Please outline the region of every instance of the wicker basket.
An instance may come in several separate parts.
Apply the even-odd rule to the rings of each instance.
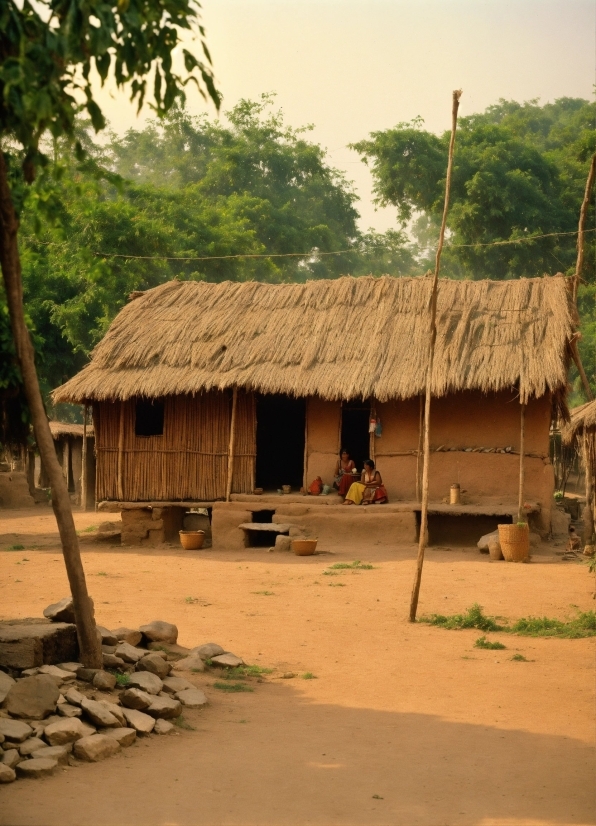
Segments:
[[[194,550],[202,548],[205,536],[205,532],[200,530],[198,531],[187,531],[181,530],[179,533],[180,541],[183,548],[187,550]]]
[[[524,526],[516,524],[498,524],[500,546],[505,560],[511,562],[521,562],[526,561],[529,556],[529,529],[526,523]]]
[[[313,555],[316,549],[318,539],[294,539],[292,542],[292,549],[295,554],[300,556],[309,555]]]

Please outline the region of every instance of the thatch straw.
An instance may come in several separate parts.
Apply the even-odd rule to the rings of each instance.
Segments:
[[[239,283],[171,282],[138,295],[116,317],[103,341],[96,347],[90,365],[53,393],[55,403],[129,399],[136,396],[161,397],[236,386],[265,393],[284,393],[297,396],[317,395],[326,399],[375,398],[382,401],[419,395],[424,389],[428,344],[429,304],[432,282],[431,278],[345,277],[335,280],[279,285],[250,282]],[[459,390],[477,389],[488,392],[519,386],[522,401],[565,387],[567,378],[567,344],[573,327],[568,293],[563,276],[507,281],[440,281],[438,297],[436,351],[431,392],[437,397]]]
[[[563,442],[570,445],[574,440],[576,436],[581,436],[586,431],[594,435],[596,432],[596,401],[591,401],[570,410],[570,422],[562,427],[561,432]]]
[[[49,422],[50,431],[54,439],[58,439],[62,436],[68,436],[83,437],[83,424],[69,423],[54,421]],[[93,437],[94,435],[93,425],[87,425],[87,437]]]

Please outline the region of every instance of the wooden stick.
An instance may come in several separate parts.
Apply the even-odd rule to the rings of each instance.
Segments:
[[[584,426],[583,441],[583,454],[585,474],[585,489],[586,503],[584,508],[583,519],[584,523],[583,530],[583,539],[584,545],[591,544],[592,537],[594,532],[593,511],[593,473],[592,456],[589,447],[589,436],[586,428]]]
[[[226,502],[230,501],[234,463],[234,451],[236,432],[237,395],[237,387],[233,386],[232,407],[230,426],[229,448],[228,455],[227,488],[226,486]]]
[[[577,297],[584,257],[584,245],[585,223],[587,213],[590,202],[591,192],[593,186],[596,173],[596,152],[592,157],[585,188],[584,196],[580,211],[578,229],[576,266],[573,281],[573,296],[574,302],[577,307]]]
[[[577,345],[577,339],[574,337],[570,340],[569,345],[570,350],[574,363],[575,363],[581,378],[584,391],[589,401],[593,400],[593,394],[586,374],[583,366]]]
[[[119,420],[118,443],[117,466],[117,495],[119,500],[124,500],[123,483],[123,464],[124,442],[124,419],[125,401],[120,401]]]
[[[81,486],[81,505],[83,510],[87,511],[87,404],[85,403],[83,407],[83,429],[82,452]]]
[[[457,119],[461,90],[455,90],[452,97],[452,127],[449,148],[444,207],[437,250],[430,305],[430,336],[425,390],[424,429],[424,454],[422,484],[421,517],[419,543],[416,572],[411,596],[409,618],[410,622],[414,622],[416,617],[428,529],[429,468],[430,452],[430,410],[433,366],[436,337],[436,318],[438,283],[441,253],[443,248],[450,193]]]
[[[522,522],[525,521],[524,517],[525,515],[523,506],[524,502],[525,461],[524,451],[525,443],[525,415],[526,405],[522,403],[521,405],[520,428],[520,452],[519,475],[518,508],[518,522]]]

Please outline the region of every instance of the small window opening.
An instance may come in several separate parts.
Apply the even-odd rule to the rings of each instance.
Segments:
[[[140,436],[146,436],[163,435],[164,421],[164,403],[159,401],[150,401],[140,400],[136,402],[135,417],[135,435]]]
[[[273,523],[273,518],[276,510],[260,510],[258,511],[252,511],[252,523]]]

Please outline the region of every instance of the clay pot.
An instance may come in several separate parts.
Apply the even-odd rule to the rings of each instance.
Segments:
[[[260,488],[254,488],[253,493],[255,495],[262,495],[263,493],[263,488],[258,487]]]
[[[514,524],[498,524],[500,546],[505,560],[512,562],[525,562],[529,556],[529,529],[527,524],[522,525]]]
[[[183,548],[187,550],[194,550],[202,548],[205,536],[205,532],[201,530],[197,531],[190,531],[180,530],[179,533],[180,541]]]
[[[289,485],[283,485],[282,488],[283,493],[286,494],[290,494],[291,492],[291,486]]]
[[[318,539],[294,539],[292,542],[292,549],[295,554],[300,556],[313,555],[316,549]]]

